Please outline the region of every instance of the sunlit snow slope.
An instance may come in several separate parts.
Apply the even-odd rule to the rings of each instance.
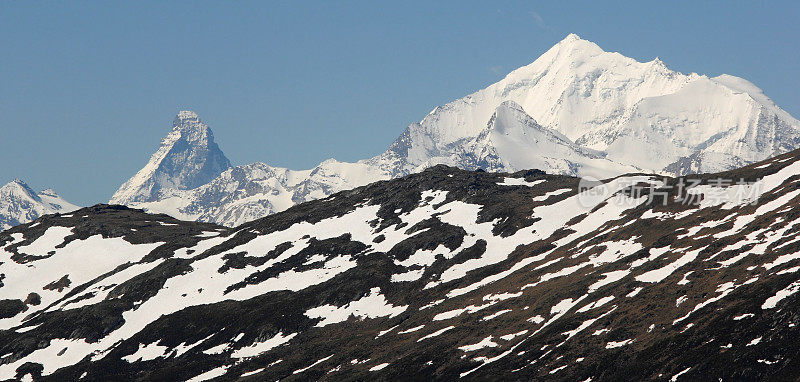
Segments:
[[[61,212],[63,213],[72,211],[80,207],[67,202],[51,189],[48,189],[38,193],[34,191],[24,182],[20,180],[15,180],[5,185],[0,188],[0,231],[10,228],[19,224],[30,222],[43,215]]]

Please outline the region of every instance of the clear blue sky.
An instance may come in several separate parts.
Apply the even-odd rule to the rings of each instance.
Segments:
[[[705,1],[617,2],[398,2],[394,5],[376,5],[383,2],[175,2],[112,2],[1,1],[0,14],[0,183],[21,177],[35,188],[53,187],[68,200],[85,205],[107,201],[116,188],[146,163],[179,109],[194,109],[214,130],[219,145],[235,165],[258,161],[297,169],[308,168],[329,157],[351,161],[381,153],[409,123],[422,119],[433,107],[461,97],[497,81],[512,69],[531,62],[568,33],[576,33],[610,51],[617,51],[644,62],[659,56],[671,69],[714,75],[727,73],[750,79],[796,118],[800,112],[800,2]]]

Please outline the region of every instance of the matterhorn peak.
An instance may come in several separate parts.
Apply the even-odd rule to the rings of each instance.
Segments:
[[[173,128],[175,129],[191,127],[208,127],[202,123],[198,115],[193,111],[183,110],[178,112],[173,122]]]
[[[213,134],[208,126],[202,122],[198,115],[192,111],[183,110],[178,113],[173,121],[173,131],[176,134],[180,134],[191,141],[200,141],[213,140]],[[172,136],[168,136],[164,139],[170,139]]]
[[[197,114],[193,111],[189,110],[183,110],[179,111],[176,117],[176,121],[179,120],[183,121],[184,120],[199,120],[199,118]]]
[[[109,203],[116,204],[124,204],[157,200],[170,190],[183,190],[192,189],[207,183],[229,168],[231,164],[215,142],[211,129],[203,123],[194,111],[179,111],[174,120],[172,131],[163,138],[160,147],[145,166],[116,192]]]

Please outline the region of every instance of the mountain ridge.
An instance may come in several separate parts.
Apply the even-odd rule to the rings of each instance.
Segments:
[[[351,163],[330,159],[309,170],[292,170],[259,163],[222,169],[216,178],[196,187],[169,187],[140,196],[141,184],[159,184],[158,179],[146,174],[149,164],[117,192],[110,202],[166,213],[182,219],[206,221],[232,226],[349,188],[406,175],[440,164],[471,170],[478,169],[511,172],[533,166],[549,173],[602,179],[632,172],[652,172],[675,175],[722,171],[739,167],[800,147],[800,122],[781,109],[749,81],[728,75],[713,77],[672,71],[658,58],[648,62],[639,62],[615,52],[605,52],[596,44],[571,33],[530,64],[514,70],[498,82],[452,102],[436,107],[419,122],[410,124],[381,155]],[[517,114],[499,126],[505,133],[492,132],[491,125],[498,111],[504,115]]]

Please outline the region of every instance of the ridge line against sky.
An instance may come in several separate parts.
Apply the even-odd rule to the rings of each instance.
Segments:
[[[725,73],[750,80],[796,119],[800,116],[800,74],[796,68],[800,58],[800,29],[796,20],[800,13],[800,4],[787,1],[761,5],[742,2],[677,2],[662,4],[621,4],[614,6],[582,1],[566,5],[517,2],[406,3],[382,6],[365,2],[336,5],[325,3],[287,4],[187,2],[44,3],[0,2],[0,48],[5,54],[0,85],[1,184],[20,178],[37,190],[52,187],[69,202],[86,205],[102,202],[149,160],[178,110],[193,109],[214,131],[217,143],[235,165],[257,161],[294,169],[307,169],[330,157],[350,162],[383,152],[408,124],[422,119],[431,109],[490,85],[518,67],[528,64],[571,32],[602,47],[645,62],[659,56],[671,70],[714,76]]]

